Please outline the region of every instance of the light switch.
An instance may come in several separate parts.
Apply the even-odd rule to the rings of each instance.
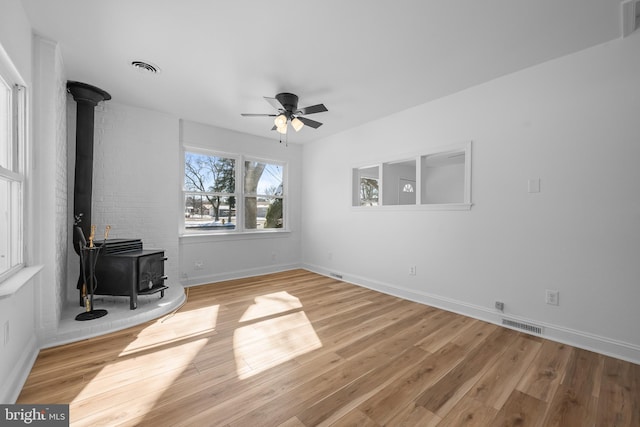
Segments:
[[[531,193],[539,193],[540,191],[540,180],[541,179],[538,178],[534,179],[529,179],[528,182],[528,192]]]

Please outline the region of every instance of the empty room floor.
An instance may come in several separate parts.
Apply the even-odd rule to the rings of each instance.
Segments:
[[[313,426],[324,425],[347,426],[636,426],[640,425],[640,366],[428,306],[414,303],[303,270],[291,271],[188,288],[187,303],[170,315],[118,332],[41,351],[16,403],[70,403],[71,426]]]

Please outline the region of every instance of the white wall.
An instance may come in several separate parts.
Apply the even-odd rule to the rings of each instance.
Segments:
[[[233,278],[244,277],[299,267],[301,260],[301,218],[300,214],[301,182],[302,171],[301,166],[302,150],[300,146],[295,144],[281,144],[275,139],[267,139],[183,120],[181,141],[187,146],[203,148],[225,153],[242,154],[267,160],[285,162],[288,170],[288,214],[289,232],[265,233],[246,233],[241,235],[211,236],[184,236],[180,238],[180,269],[183,284],[188,285],[208,283]],[[184,160],[181,158],[177,160],[182,168]],[[202,265],[202,268],[196,268],[196,262]]]
[[[37,355],[37,337],[35,324],[36,312],[35,297],[36,289],[40,283],[40,276],[35,276],[25,282],[17,292],[5,297],[0,298],[0,360],[0,403],[13,403],[17,397],[23,383]],[[0,45],[5,52],[28,87],[32,85],[32,49],[31,28],[19,0],[8,0],[2,2],[0,17]],[[34,225],[40,221],[41,217],[37,212],[27,212],[25,241],[27,248],[27,263],[32,264],[39,262],[36,251],[36,242],[37,236],[33,231]],[[32,200],[36,198],[35,191],[36,183],[29,181],[26,186],[26,196]],[[29,141],[30,154],[38,149],[37,140],[33,144]],[[5,325],[9,325],[8,343],[4,345],[5,337]],[[33,159],[29,156],[27,164],[32,165]],[[2,282],[0,287],[7,286],[7,282]],[[54,192],[53,184],[49,189]]]
[[[495,299],[505,302],[505,316],[542,325],[547,337],[640,362],[640,296],[638,255],[640,251],[640,148],[637,116],[640,109],[640,33],[533,67],[304,146],[303,201],[303,242],[305,266],[321,273],[341,272],[345,279],[394,294],[496,322],[501,318],[493,308]],[[441,211],[350,208],[351,168],[363,164],[395,160],[434,147],[473,139],[472,206],[471,211]],[[545,289],[560,290],[560,306],[545,305]],[[527,193],[527,180],[541,178],[541,193]],[[408,276],[409,266],[417,265],[417,276]]]
[[[115,99],[99,103],[95,110],[94,156],[92,222],[97,228],[97,240],[102,238],[106,225],[112,226],[109,238],[141,238],[145,248],[163,248],[168,259],[165,263],[165,273],[168,277],[167,286],[180,286],[178,268],[178,226],[176,220],[179,210],[175,195],[179,187],[179,170],[176,160],[179,156],[179,121],[176,117],[163,113],[120,104]],[[79,268],[77,262],[78,258],[70,244],[69,256],[68,302],[77,304],[78,298],[76,283]],[[68,141],[71,152],[75,150],[76,103],[69,94],[68,101],[70,109],[68,131]],[[70,169],[72,172],[74,157],[69,156]],[[68,178],[72,187],[73,176],[71,171]],[[108,92],[109,88],[100,88]]]

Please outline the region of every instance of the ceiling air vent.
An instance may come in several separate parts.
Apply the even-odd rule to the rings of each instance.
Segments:
[[[136,69],[143,72],[153,74],[157,74],[160,72],[160,68],[157,66],[147,62],[141,61],[131,61],[131,66]]]

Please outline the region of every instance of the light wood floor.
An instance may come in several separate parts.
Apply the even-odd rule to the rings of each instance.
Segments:
[[[17,403],[70,403],[71,425],[221,426],[449,426],[640,426],[640,366],[375,292],[301,270],[190,288],[187,304],[172,316],[102,337],[41,351]]]

